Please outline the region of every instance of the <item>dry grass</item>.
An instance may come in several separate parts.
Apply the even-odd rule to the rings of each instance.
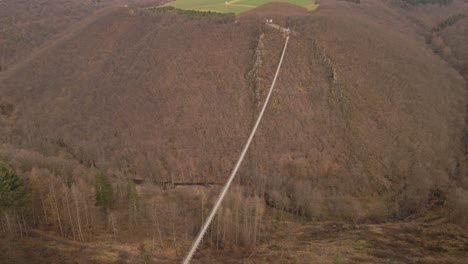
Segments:
[[[437,263],[463,264],[468,256],[468,231],[448,222],[441,211],[432,212],[410,221],[391,222],[379,224],[357,224],[346,222],[307,222],[290,214],[283,215],[283,221],[279,220],[281,212],[273,210],[267,210],[261,238],[257,247],[248,249],[233,248],[220,250],[203,248],[196,254],[193,263],[295,263],[335,263],[340,260],[344,263],[386,263],[405,264],[420,263],[424,264]],[[86,249],[40,237],[31,238],[27,237],[1,244],[4,250],[0,254],[0,259],[7,260],[14,258],[21,263],[38,263],[58,261],[68,261],[72,258],[79,263],[135,263],[138,252],[138,246],[142,241],[148,251],[151,247],[151,240],[144,240],[134,243],[120,244],[118,248],[135,253],[135,258],[125,258],[112,252],[98,251],[93,250],[93,243],[88,243]],[[177,256],[172,247],[158,248],[153,255],[153,263],[179,263],[182,256]],[[190,241],[185,241],[184,248],[189,246]],[[96,247],[101,249],[101,243],[97,243]]]
[[[261,245],[251,252],[243,256],[235,257],[235,252],[230,252],[227,258],[233,262],[226,261],[226,253],[208,252],[203,251],[198,256],[195,263],[239,263],[232,259],[242,259],[242,263],[296,263],[336,263],[336,259],[341,259],[343,263],[457,263],[463,264],[468,256],[468,233],[458,226],[448,223],[446,219],[440,216],[440,212],[435,214],[429,214],[412,221],[380,224],[366,224],[358,225],[340,222],[305,223],[292,219],[282,222],[274,220],[267,225]],[[277,219],[278,215],[270,211],[267,219]]]

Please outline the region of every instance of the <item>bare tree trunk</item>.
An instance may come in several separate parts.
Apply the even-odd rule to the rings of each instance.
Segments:
[[[256,195],[255,197],[255,203],[254,220],[254,226],[253,239],[253,243],[254,249],[256,246],[257,235],[258,221],[258,203]]]
[[[94,234],[96,217],[97,217],[94,210],[93,205],[93,204],[91,201],[89,208],[87,204],[87,206],[89,214],[89,229],[92,234]]]
[[[40,198],[44,214],[46,222],[46,224],[49,224],[47,213],[44,202],[43,196],[41,192],[40,193]]]
[[[6,221],[8,230],[11,235],[13,235],[12,228],[11,230],[11,225],[9,220],[8,213],[6,212],[4,212],[4,214]]]
[[[154,223],[154,226],[156,226],[159,236],[160,243],[163,249],[164,247],[165,249],[164,241],[163,243],[162,233],[160,228],[159,221],[157,219],[157,212],[155,203],[152,214]]]
[[[68,195],[68,191],[66,186],[64,186],[65,192],[65,196],[67,197],[65,197],[67,209],[69,217],[69,220],[71,225],[73,236],[73,240],[76,240],[75,231],[73,223],[73,221],[70,208]]]
[[[249,235],[248,228],[248,218],[249,210],[245,210],[244,215],[244,231],[243,231],[245,239],[246,238],[248,238],[248,233]],[[250,241],[245,241],[246,243]]]
[[[258,243],[260,236],[261,238],[262,224],[262,219],[263,213],[259,216],[257,224],[257,241]]]
[[[23,230],[21,222],[17,212],[15,212],[16,219],[18,223],[18,225],[20,232],[20,236],[23,237]]]
[[[226,230],[227,222],[228,218],[227,220],[225,215],[223,223],[223,232],[222,239],[223,245],[226,245]]]
[[[25,234],[28,234],[27,224],[26,223],[25,218],[23,213],[21,213],[21,216],[25,232]]]
[[[172,224],[173,238],[173,246],[175,250],[176,256],[179,257],[179,256],[176,244],[176,235],[175,230],[174,223]]]
[[[210,235],[210,247],[213,247],[213,224],[211,224],[209,229]]]
[[[60,230],[62,236],[64,236],[63,228],[61,222],[60,214],[59,212],[57,200],[55,191],[53,187],[51,187],[51,190],[52,192],[55,205],[55,209]]]
[[[78,200],[76,196],[76,190],[77,192],[76,188],[74,192],[72,189],[72,196],[74,201],[76,212],[76,216],[78,228],[79,239],[82,241],[84,241],[84,238],[82,233],[80,217],[78,204]]]
[[[222,212],[219,212],[217,216],[216,233],[216,249],[219,250],[219,230],[220,214]]]
[[[129,210],[131,220],[129,221],[133,222],[131,226],[132,229],[138,226],[137,219],[137,206],[136,201],[129,201],[131,202]]]
[[[189,227],[187,219],[187,213],[182,214],[184,215],[184,222],[183,226],[185,227],[184,230],[184,236],[187,241],[189,239],[188,230],[188,225]]]
[[[110,221],[112,226],[114,241],[115,244],[116,242],[117,230],[116,223],[116,219],[113,213],[110,213],[109,216]]]
[[[201,226],[203,226],[204,222],[204,198],[202,195],[201,202]]]
[[[159,222],[157,222],[157,228],[159,235],[160,241],[162,248],[165,248],[165,246],[162,238],[162,234],[160,228]]]
[[[37,226],[36,221],[35,209],[34,202],[34,192],[32,192],[31,203],[31,207],[33,219],[33,226],[35,227]]]
[[[88,230],[89,232],[90,228],[89,214],[88,209],[89,211],[86,199],[84,198],[85,214],[86,223],[86,227]]]
[[[238,245],[239,230],[240,214],[239,216],[240,199],[240,195],[237,195],[236,200],[236,213],[235,222],[236,220],[235,226],[236,224],[235,231],[235,244]]]

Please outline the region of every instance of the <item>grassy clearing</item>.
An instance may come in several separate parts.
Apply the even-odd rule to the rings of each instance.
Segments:
[[[233,0],[229,1],[223,0],[175,0],[177,1],[169,2],[163,6],[171,6],[180,9],[192,10],[201,11],[209,11],[225,13],[234,13],[238,14],[255,8],[263,4],[271,2],[286,2],[307,8],[309,10],[314,10],[319,6],[312,0]]]
[[[77,251],[77,248],[72,246],[70,246],[63,244],[55,242],[49,242],[45,244],[45,246],[46,248],[51,249],[56,251],[67,252],[73,252]]]
[[[102,252],[98,252],[97,254],[90,256],[90,260],[101,263],[114,263],[119,260],[119,255],[116,253],[108,251],[104,251]]]

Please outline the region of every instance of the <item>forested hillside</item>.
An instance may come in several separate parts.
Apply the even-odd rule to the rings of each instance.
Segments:
[[[284,35],[263,23],[266,17],[298,33],[291,38],[273,97],[236,182],[208,234],[203,248],[230,251],[233,259],[248,257],[254,248],[264,253],[271,237],[284,236],[285,228],[313,221],[345,221],[354,229],[354,224],[410,220],[430,212],[438,212],[427,222],[438,226],[441,217],[454,234],[454,242],[443,251],[423,243],[421,256],[429,254],[442,263],[465,257],[463,231],[451,223],[465,224],[467,220],[466,117],[465,36],[467,17],[452,23],[450,17],[464,11],[461,1],[442,6],[409,6],[376,0],[357,3],[329,0],[313,13],[285,4],[269,4],[241,15],[187,12],[136,5],[108,7],[70,26],[66,32],[53,38],[9,69],[0,73],[0,172],[9,177],[4,186],[25,186],[24,193],[6,187],[0,191],[19,195],[27,201],[23,204],[2,203],[1,231],[11,236],[42,232],[84,243],[108,242],[120,250],[114,261],[135,257],[169,263],[179,261],[205,218],[221,185],[225,182],[258,114],[272,80],[284,43]],[[31,257],[14,250],[15,246],[2,244],[0,258],[11,260],[20,256],[25,263]],[[308,256],[284,245],[288,249],[287,260],[293,262],[295,254],[305,264]],[[62,256],[36,251],[37,256],[60,262]],[[366,259],[369,263],[383,263],[387,257],[376,254]],[[406,263],[415,261],[391,256]],[[447,45],[437,46],[440,37]],[[195,256],[203,263],[204,254]],[[254,264],[262,260],[253,256]]]
[[[123,5],[130,2],[123,0],[37,0],[33,1],[25,0],[4,0],[0,2],[0,72],[5,71],[21,60],[28,58],[32,51],[40,47],[55,37],[83,19],[92,15],[103,8],[113,5]],[[159,3],[163,1],[145,0],[135,0],[130,3]]]

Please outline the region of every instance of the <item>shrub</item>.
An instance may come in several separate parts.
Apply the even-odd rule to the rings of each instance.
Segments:
[[[333,264],[343,264],[343,261],[340,255],[337,255],[334,259]]]

